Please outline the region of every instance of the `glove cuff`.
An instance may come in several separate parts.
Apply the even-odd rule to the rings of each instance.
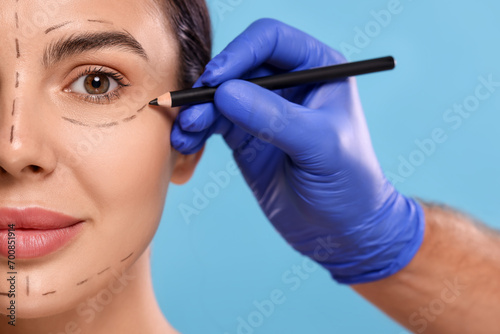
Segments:
[[[379,280],[392,275],[399,271],[409,264],[418,251],[423,241],[425,226],[425,219],[423,210],[420,204],[415,200],[396,193],[398,198],[395,200],[395,204],[390,212],[383,220],[392,222],[388,224],[384,224],[387,231],[377,240],[372,240],[367,247],[370,251],[356,261],[355,266],[358,272],[362,274],[350,275],[341,275],[346,273],[338,273],[343,271],[337,266],[329,264],[323,264],[324,267],[329,270],[333,278],[338,282],[344,284],[352,284],[365,283]]]

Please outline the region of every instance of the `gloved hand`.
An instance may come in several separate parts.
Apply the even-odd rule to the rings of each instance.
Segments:
[[[195,85],[213,86],[223,83],[216,93],[214,102],[192,106],[181,111],[173,126],[171,141],[174,148],[185,154],[196,153],[213,133],[220,133],[233,151],[234,158],[264,213],[287,242],[301,253],[312,258],[326,268],[337,282],[350,284],[374,281],[388,276],[402,269],[413,258],[423,240],[424,220],[422,208],[417,202],[398,193],[383,174],[373,150],[354,78],[345,79],[330,83],[301,86],[273,92],[247,82],[233,79],[255,77],[346,62],[342,55],[303,32],[275,20],[263,19],[255,22],[207,65],[205,71]]]

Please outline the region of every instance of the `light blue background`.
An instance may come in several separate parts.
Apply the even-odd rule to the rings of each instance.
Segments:
[[[390,22],[371,38],[369,43],[347,57],[352,61],[393,54],[398,63],[395,71],[358,77],[359,90],[377,154],[385,171],[397,173],[400,156],[407,158],[418,149],[414,141],[428,138],[435,127],[443,129],[447,137],[404,182],[397,184],[397,188],[405,194],[444,202],[468,212],[491,225],[499,227],[498,192],[500,180],[497,176],[500,152],[497,146],[500,141],[500,89],[483,101],[456,130],[443,120],[446,110],[474,94],[480,76],[492,75],[494,80],[500,81],[500,19],[500,1],[460,1],[400,0],[402,12],[392,16]],[[326,271],[319,268],[301,281],[295,292],[282,277],[294,265],[300,265],[304,259],[284,242],[265,219],[241,176],[233,176],[229,182],[199,215],[192,216],[189,224],[180,213],[179,204],[192,205],[195,189],[202,190],[212,181],[209,173],[225,170],[232,155],[220,137],[213,137],[208,141],[205,153],[191,181],[182,186],[171,186],[162,222],[154,241],[153,256],[154,285],[161,308],[170,322],[183,333],[237,333],[238,317],[246,318],[257,310],[253,302],[269,298],[271,291],[278,289],[284,292],[285,300],[252,333],[406,333],[406,331],[349,289],[332,281]],[[386,10],[390,1],[309,0],[305,1],[219,0],[209,2],[214,26],[214,53],[218,52],[254,20],[263,17],[273,17],[298,27],[338,50],[345,43],[355,46],[355,28],[365,29],[374,19],[370,11]]]

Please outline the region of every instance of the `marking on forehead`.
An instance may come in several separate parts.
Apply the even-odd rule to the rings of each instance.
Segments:
[[[133,252],[126,257],[119,262],[124,262],[125,261],[129,258],[135,253]]]
[[[98,273],[97,275],[100,275],[109,270],[111,267],[108,267]]]
[[[47,34],[55,30],[67,25],[68,24],[72,23],[72,21],[67,21],[62,23],[61,23],[50,27],[45,30],[45,34]]]
[[[105,24],[114,25],[114,23],[110,21],[95,19],[89,19],[86,21],[90,22],[101,23]]]
[[[16,54],[17,58],[20,58],[21,54],[20,56],[20,51],[19,42],[18,38],[15,39],[16,49]]]
[[[14,133],[14,125],[12,125],[11,130],[10,139],[10,143],[13,143]]]
[[[46,293],[42,294],[42,296],[46,296],[51,294],[55,294],[56,293],[55,289],[54,291],[50,291]]]

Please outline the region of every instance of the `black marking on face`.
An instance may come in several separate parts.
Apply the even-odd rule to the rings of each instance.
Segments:
[[[26,291],[28,297],[30,293],[29,286],[29,276],[26,276]],[[86,279],[75,284],[78,286],[82,285],[88,282],[91,278],[92,277],[90,277]],[[106,268],[97,273],[97,275],[100,275],[111,269],[111,266],[110,266]],[[58,291],[54,290],[42,294],[42,296],[46,296],[54,294]],[[130,258],[135,253],[133,252],[126,257],[119,261],[123,262]],[[0,292],[0,296],[9,296],[9,294],[7,293]]]
[[[140,113],[141,112],[146,108],[147,104],[145,105],[136,112]]]
[[[89,127],[89,125],[73,119],[65,117],[61,117],[65,120],[73,124],[76,124],[82,126]]]
[[[10,139],[10,143],[13,143],[14,131],[14,125],[12,125],[11,130]]]
[[[82,281],[77,283],[76,285],[79,286],[89,281],[89,279],[86,279]]]
[[[19,41],[17,37],[15,38],[16,58],[20,58],[21,57],[20,50]],[[19,18],[17,10],[14,17],[15,19],[15,25],[16,29],[19,29]],[[14,138],[14,125],[11,126],[10,138],[10,142],[12,145]],[[17,89],[19,86],[19,73],[20,72],[16,71],[15,88]],[[12,112],[12,116],[16,115],[15,114],[16,108],[16,99],[15,97],[13,101]],[[29,296],[29,277],[27,277],[27,292]],[[17,4],[18,0],[16,0]]]
[[[21,57],[20,51],[19,42],[18,38],[15,39],[16,49],[16,57],[19,58]]]
[[[107,24],[113,25],[113,22],[104,20],[93,19],[89,19],[86,21],[91,22],[93,22]]]
[[[136,118],[137,116],[138,115],[133,115],[131,116],[126,118],[121,121],[125,122],[128,122]]]
[[[118,122],[112,122],[110,123],[99,124],[95,126],[99,128],[106,127],[110,127],[119,125]]]
[[[71,21],[68,21],[61,23],[48,28],[45,30],[45,34],[47,34],[66,25],[70,23],[71,23]]]
[[[130,258],[134,253],[133,251],[131,254],[130,254],[126,257],[119,262],[123,262]]]
[[[56,293],[55,289],[54,291],[52,291],[42,294],[42,296],[47,296],[48,295],[55,294]]]
[[[100,275],[109,270],[111,267],[108,267],[98,273],[97,275]]]

